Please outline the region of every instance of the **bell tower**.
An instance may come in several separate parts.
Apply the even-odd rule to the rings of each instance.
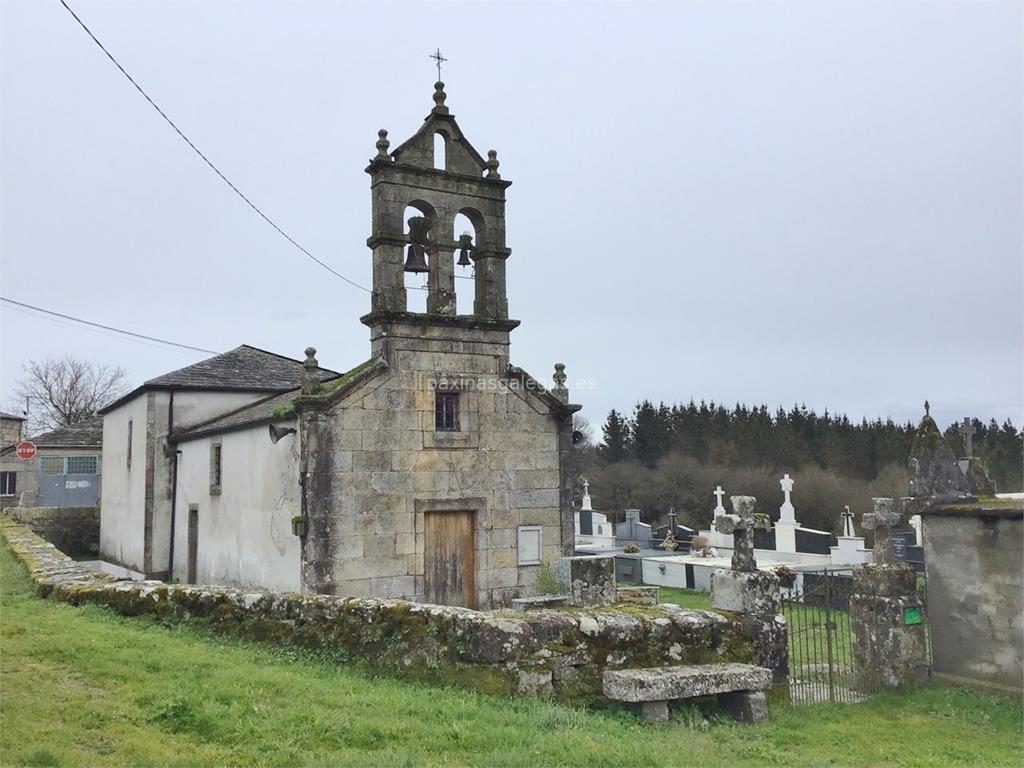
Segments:
[[[490,150],[486,161],[466,139],[445,103],[444,83],[435,83],[434,106],[417,132],[392,151],[386,130],[379,130],[376,155],[365,170],[371,176],[372,232],[366,243],[372,251],[373,283],[371,312],[361,320],[372,329],[380,323],[399,319],[423,323],[498,327],[508,331],[519,323],[509,320],[506,290],[506,263],[511,251],[505,246],[505,191],[511,182],[500,178],[496,151]],[[455,265],[456,251],[461,264],[473,264],[475,289],[472,315],[457,315]],[[428,273],[428,293],[425,313],[408,313],[405,279],[406,271]],[[453,221],[458,213],[467,217],[475,230],[475,239],[463,236],[456,240]],[[408,207],[415,208],[418,214],[403,221]],[[434,156],[439,144],[444,150]]]

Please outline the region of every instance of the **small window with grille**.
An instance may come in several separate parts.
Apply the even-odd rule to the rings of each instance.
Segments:
[[[98,466],[98,457],[94,456],[69,456],[67,459],[67,474],[97,474]]]
[[[64,474],[64,468],[65,460],[63,456],[42,456],[40,459],[40,469],[43,475],[60,475]]]
[[[458,420],[458,392],[452,392],[436,391],[435,410],[435,431],[458,431],[459,427]]]

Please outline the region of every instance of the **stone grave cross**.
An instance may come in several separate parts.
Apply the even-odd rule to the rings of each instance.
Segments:
[[[716,498],[717,503],[714,512],[716,519],[719,515],[727,513],[722,503],[725,493],[719,484],[713,494]]]
[[[787,472],[780,481],[780,486],[784,494],[784,502],[780,509],[780,520],[785,520],[790,521],[795,520],[795,509],[791,501],[791,496],[794,486],[794,481]]]
[[[969,417],[964,417],[961,429],[964,439],[965,444],[966,458],[972,458],[973,449],[972,439],[976,431],[972,421]]]
[[[730,499],[734,510],[734,514],[721,514],[715,521],[715,527],[718,532],[728,535],[733,534],[733,543],[732,570],[742,572],[753,572],[757,570],[756,561],[754,557],[753,532],[756,527],[767,531],[772,526],[767,516],[753,514],[756,497],[746,496],[732,496]]]
[[[875,531],[874,544],[872,550],[872,562],[880,565],[897,563],[891,544],[891,531],[892,527],[899,524],[903,516],[901,512],[896,509],[896,501],[891,498],[873,498],[874,512],[863,514],[862,527]]]
[[[849,505],[845,505],[844,510],[841,514],[843,521],[843,537],[854,537],[855,535],[853,520],[854,516],[850,509]]]

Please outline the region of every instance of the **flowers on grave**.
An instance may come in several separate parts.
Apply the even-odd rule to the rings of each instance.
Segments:
[[[624,553],[630,553],[628,554],[638,553],[640,550],[638,545],[631,542],[626,544],[623,548]]]
[[[797,573],[786,565],[778,565],[774,570],[779,579],[781,587],[792,587],[795,583]]]
[[[676,551],[677,543],[671,530],[666,533],[665,538],[659,546],[667,552],[670,551]]]

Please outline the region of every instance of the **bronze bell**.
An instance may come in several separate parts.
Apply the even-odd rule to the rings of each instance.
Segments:
[[[430,271],[425,257],[429,251],[429,231],[432,225],[426,217],[411,217],[409,221],[409,237],[410,243],[407,250],[407,259],[403,271],[414,273],[422,273]]]
[[[456,263],[460,266],[468,266],[472,263],[470,259],[469,253],[472,248],[472,237],[468,234],[461,234],[459,240],[460,249],[458,262]]]

